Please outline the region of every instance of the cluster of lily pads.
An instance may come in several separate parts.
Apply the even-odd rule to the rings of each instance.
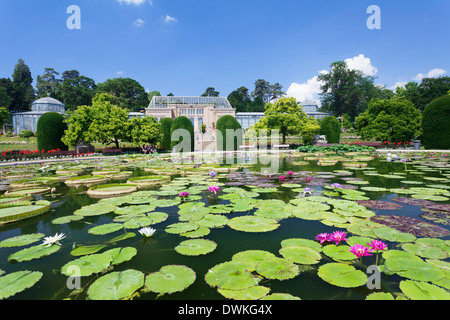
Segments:
[[[403,171],[402,165],[393,172],[381,172],[370,166],[371,161],[379,161],[381,166],[394,165],[391,161],[377,159],[371,154],[315,154],[289,153],[281,156],[290,163],[289,169],[275,174],[253,170],[251,165],[217,165],[213,161],[199,165],[188,159],[179,165],[168,159],[130,156],[114,157],[112,161],[57,164],[52,168],[26,166],[3,170],[3,179],[9,181],[7,190],[0,200],[0,224],[13,226],[15,222],[49,213],[53,197],[59,198],[58,189],[62,183],[68,188],[82,188],[95,202],[51,220],[53,226],[64,226],[73,223],[86,224],[88,236],[112,237],[94,244],[83,244],[83,238],[71,243],[67,234],[45,235],[41,233],[24,234],[0,241],[0,248],[26,247],[8,255],[7,262],[17,264],[47,257],[69,246],[72,259],[60,266],[59,272],[66,277],[76,276],[86,280],[83,288],[75,291],[72,296],[83,294],[90,299],[126,299],[145,297],[149,292],[160,296],[183,291],[202,280],[226,299],[301,299],[301,294],[271,292],[270,284],[274,281],[286,281],[307,274],[315,274],[326,284],[341,288],[357,288],[366,285],[368,278],[365,269],[368,263],[376,264],[385,277],[396,276],[399,291],[368,292],[366,299],[449,299],[450,279],[449,262],[450,240],[439,239],[449,236],[450,193],[448,184],[450,166],[445,159],[408,159],[408,170]],[[236,250],[230,259],[211,266],[202,277],[193,267],[180,263],[164,265],[156,270],[144,271],[126,267],[139,255],[139,250],[131,245],[116,246],[121,242],[138,237],[151,238],[165,235],[179,240],[173,251],[187,258],[212,255],[225,245],[207,238],[217,229],[244,234],[261,234],[275,232],[295,220],[335,229],[333,233],[323,233],[314,238],[304,237],[305,230],[298,230],[298,236],[280,240],[278,252],[258,249]],[[0,299],[8,298],[36,284],[44,276],[41,271],[21,271],[4,274],[0,270]],[[403,210],[404,206],[419,207],[422,213],[419,217],[392,214]],[[341,162],[342,166],[330,171],[304,170],[308,165],[333,166]],[[397,187],[370,186],[370,179],[399,182]],[[90,219],[102,216],[111,218],[97,225]],[[176,215],[170,215],[166,209],[175,209]],[[369,256],[376,252],[376,260]]]

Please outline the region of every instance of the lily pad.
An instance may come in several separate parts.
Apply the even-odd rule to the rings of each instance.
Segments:
[[[234,290],[218,289],[218,292],[226,298],[236,300],[258,300],[266,296],[270,291],[270,289],[266,287],[260,286],[254,286],[249,288],[241,290]]]
[[[367,283],[367,277],[365,273],[359,270],[356,270],[353,266],[341,263],[327,263],[327,264],[320,266],[318,270],[318,276],[325,281],[331,284],[339,287],[350,288],[354,288],[362,286]]]
[[[256,267],[256,272],[266,278],[271,279],[283,280],[292,279],[300,273],[300,270],[298,266],[292,262],[286,259],[275,257],[271,257],[273,258],[268,258],[259,263]]]
[[[33,286],[42,278],[43,274],[42,272],[34,271],[17,271],[0,277],[0,300],[8,298]]]
[[[81,246],[77,247],[71,251],[71,255],[76,256],[81,256],[93,254],[98,252],[107,246],[105,245],[94,245],[90,246]]]
[[[186,222],[178,222],[180,223],[175,223],[170,225],[166,227],[165,231],[168,233],[173,234],[179,234],[188,232],[196,230],[200,227],[198,226],[200,225]]]
[[[370,220],[378,223],[386,225],[399,231],[408,233],[412,234],[416,236],[429,237],[442,237],[446,236],[450,233],[447,229],[425,222],[424,221],[406,216],[386,215],[378,215],[370,218]]]
[[[94,227],[89,229],[88,232],[89,234],[96,235],[103,235],[115,232],[119,230],[123,229],[123,225],[118,223],[108,223],[110,224],[106,224]]]
[[[348,250],[350,250],[350,246],[346,245],[338,245],[330,244],[323,247],[323,253],[329,257],[336,261],[346,261],[353,260],[357,257]]]
[[[83,277],[92,275],[100,272],[108,268],[113,260],[112,256],[108,254],[103,253],[101,254],[94,254],[83,256],[67,263],[61,268],[61,273],[67,276],[74,276]]]
[[[74,210],[74,215],[85,216],[96,216],[106,214],[113,212],[116,208],[116,205],[110,204],[97,203],[92,205],[85,206],[75,211]]]
[[[381,200],[358,200],[357,203],[366,207],[369,207],[373,209],[390,210],[397,210],[402,208],[403,207],[399,204]]]
[[[0,247],[2,248],[6,248],[23,246],[36,242],[40,240],[44,237],[44,234],[38,233],[34,233],[32,234],[28,234],[17,236],[10,238],[4,240],[0,242]]]
[[[116,248],[105,251],[104,254],[109,254],[112,258],[111,266],[112,265],[118,265],[124,262],[126,262],[132,259],[137,253],[137,249],[133,247],[118,247],[120,248]]]
[[[178,245],[175,247],[175,251],[183,255],[192,256],[204,255],[209,253],[215,250],[217,246],[218,245],[214,242],[210,240],[202,239],[197,239],[193,240],[187,240],[182,242]]]
[[[241,290],[249,288],[258,285],[261,279],[255,276],[250,272],[253,268],[253,264],[241,261],[228,261],[219,264],[213,267],[206,273],[205,278],[206,283],[212,287],[218,287],[219,289],[232,290]]]
[[[419,199],[404,197],[395,197],[390,199],[392,200],[392,201],[403,204],[417,206],[421,206],[429,204],[434,204],[434,202],[427,200]]]
[[[133,269],[119,272],[113,272],[105,275],[97,279],[88,289],[88,297],[93,300],[120,300],[129,297],[144,285],[144,273]]]
[[[308,265],[315,264],[319,263],[321,258],[321,254],[315,250],[307,247],[299,246],[286,246],[279,250],[280,254],[286,259],[299,264],[304,264]]]
[[[263,232],[267,232],[275,230],[279,227],[277,220],[269,218],[254,216],[242,216],[234,218],[229,220],[228,225],[231,228],[238,231],[249,232],[256,232],[254,233]]]
[[[33,260],[41,258],[45,256],[47,256],[56,252],[61,248],[59,245],[54,244],[49,246],[39,245],[34,246],[24,249],[12,254],[8,257],[8,261],[13,262],[20,262]]]
[[[180,292],[184,290],[188,287],[193,284],[196,279],[196,275],[194,271],[187,266],[179,265],[168,265],[162,267],[159,271],[151,273],[145,278],[145,285],[150,291],[161,294],[170,294],[176,292]]]
[[[198,225],[210,228],[219,228],[223,227],[227,224],[229,219],[227,217],[223,216],[215,215],[211,214],[207,214],[200,220],[195,221]]]
[[[431,244],[418,242],[419,243],[406,243],[402,245],[402,249],[408,252],[410,252],[417,255],[421,257],[432,259],[446,259],[448,256],[447,252],[444,250]]]
[[[435,285],[424,282],[418,281],[404,280],[399,283],[400,288],[405,295],[409,298],[413,300],[450,300],[450,294],[446,290]]]
[[[272,253],[267,251],[261,250],[245,250],[247,251],[242,251],[237,253],[233,255],[232,260],[235,261],[239,261],[252,264],[254,266],[248,271],[252,271],[256,270],[256,267],[259,263],[268,258],[274,257],[276,256]]]
[[[420,213],[420,217],[431,222],[448,226],[450,225],[450,212],[437,210],[429,210],[423,209],[423,211],[427,211],[425,213],[421,214]]]
[[[69,215],[63,217],[57,218],[53,220],[52,221],[53,224],[63,224],[70,223],[70,222],[82,220],[84,217],[80,215]]]

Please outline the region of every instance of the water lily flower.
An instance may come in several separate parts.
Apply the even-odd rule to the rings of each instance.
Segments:
[[[406,159],[401,159],[401,161],[406,163],[408,160],[409,159],[404,158]]]
[[[320,245],[321,244],[324,242],[328,241],[330,239],[330,235],[326,233],[322,233],[318,234],[315,238],[315,240],[320,241]]]
[[[292,171],[288,171],[288,174],[291,178],[293,176],[294,172]]]
[[[349,240],[345,237],[348,235],[344,232],[340,231],[335,231],[330,235],[329,240],[335,242],[336,246],[337,245],[342,241],[346,241]]]
[[[179,197],[184,201],[186,198],[190,196],[190,193],[186,192],[181,192],[180,194],[179,192]]]
[[[372,254],[370,254],[371,250],[371,249],[362,245],[354,244],[356,245],[351,246],[349,251],[355,255],[359,258],[360,258],[363,256],[372,256]]]
[[[336,189],[341,189],[342,187],[342,185],[338,183],[333,183],[332,186]]]
[[[283,182],[285,178],[285,176],[280,176],[279,179],[282,183]]]
[[[209,176],[212,178],[216,177],[216,173],[214,171],[210,171]]]
[[[381,251],[386,250],[387,246],[387,244],[379,240],[373,240],[367,244],[371,247],[372,247],[372,250],[379,251]]]
[[[312,193],[311,188],[308,188],[308,187],[303,190],[305,190],[304,193],[306,195],[311,195]]]
[[[155,229],[148,227],[144,227],[138,230],[140,234],[146,237],[151,237],[156,231]]]
[[[307,177],[307,182],[308,184],[311,180],[311,177]]]
[[[53,236],[45,237],[42,244],[40,245],[47,245],[47,247],[48,247],[54,244],[61,245],[59,242],[61,240],[66,237],[64,233],[59,234],[57,233]]]
[[[220,187],[218,186],[209,186],[209,188],[208,188],[211,193],[214,193],[215,196],[220,190]]]

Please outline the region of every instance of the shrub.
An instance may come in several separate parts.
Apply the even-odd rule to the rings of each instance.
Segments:
[[[226,151],[237,150],[242,143],[242,130],[241,126],[237,120],[232,115],[226,115],[219,118],[216,125],[217,147],[218,150]],[[233,130],[233,136],[227,135],[227,129]],[[228,141],[227,138],[233,139],[233,141]],[[220,135],[222,135],[222,139],[220,139]],[[230,150],[229,146],[233,146]],[[227,149],[227,144],[229,145]]]
[[[172,151],[173,147],[182,142],[184,138],[182,135],[173,135],[176,130],[180,129],[184,129],[188,131],[190,138],[190,150],[184,150],[182,151],[187,152],[194,151],[194,142],[195,144],[194,137],[194,127],[192,123],[187,117],[183,116],[180,116],[174,119],[172,124],[170,132],[171,142],[171,149]],[[177,150],[178,153],[181,150]],[[187,149],[187,144],[186,147]]]
[[[328,143],[339,143],[340,141],[341,125],[339,121],[336,117],[332,116],[327,116],[320,121],[320,135],[326,135]]]
[[[160,141],[161,149],[168,150],[172,149],[171,148],[171,126],[173,122],[173,119],[169,118],[163,118],[159,120],[160,128]]]
[[[60,114],[55,112],[47,112],[42,115],[39,119],[37,123],[37,129],[36,133],[37,139],[37,145],[39,150],[47,150],[56,149],[67,150],[68,148],[61,140],[65,130],[67,129],[67,125],[64,121],[64,117]]]
[[[26,130],[22,130],[19,134],[19,137],[24,138],[29,138],[34,136],[34,133],[32,131],[28,130],[24,129]]]
[[[422,128],[423,132],[422,139],[422,144],[428,149],[450,149],[450,95],[445,95],[430,102],[425,108],[423,114],[423,119]]]

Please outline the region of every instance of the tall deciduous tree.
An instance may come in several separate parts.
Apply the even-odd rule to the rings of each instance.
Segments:
[[[12,95],[13,101],[11,105],[10,110],[29,110],[31,106],[31,102],[34,100],[35,96],[34,89],[32,86],[33,79],[29,68],[22,59],[19,59],[17,64],[15,66],[12,77]]]
[[[130,134],[129,140],[134,143],[138,145],[142,143],[156,144],[160,137],[160,127],[158,123],[154,117],[145,117],[143,118],[135,117],[128,121],[129,131],[129,136]]]
[[[102,93],[100,92],[111,94],[113,103],[114,104],[124,109],[135,111],[148,107],[149,102],[147,92],[146,94],[145,90],[136,80],[128,78],[117,78],[113,79],[109,79],[104,82],[97,85],[97,93]]]
[[[37,75],[36,93],[37,98],[48,97],[56,98],[59,87],[61,80],[56,77],[60,74],[53,68],[45,68],[43,76]]]
[[[311,132],[316,132],[320,130],[320,127],[316,119],[308,118],[301,106],[297,103],[295,98],[281,98],[273,104],[267,102],[266,107],[265,116],[253,127],[257,130],[262,129],[278,129],[282,137],[282,143],[285,144],[287,135],[305,134],[306,135]]]
[[[65,71],[63,74],[62,81],[56,94],[56,98],[65,104],[66,110],[75,110],[78,106],[85,105],[91,105],[92,99],[95,95],[96,85],[94,80],[90,78],[80,75],[78,71],[74,70],[69,71]]]
[[[421,134],[421,126],[422,116],[420,111],[414,107],[413,103],[403,97],[386,100],[373,99],[370,103],[366,111],[356,118],[355,123],[355,127],[362,138],[367,140],[374,139],[380,141],[393,141],[404,142],[412,140]]]

